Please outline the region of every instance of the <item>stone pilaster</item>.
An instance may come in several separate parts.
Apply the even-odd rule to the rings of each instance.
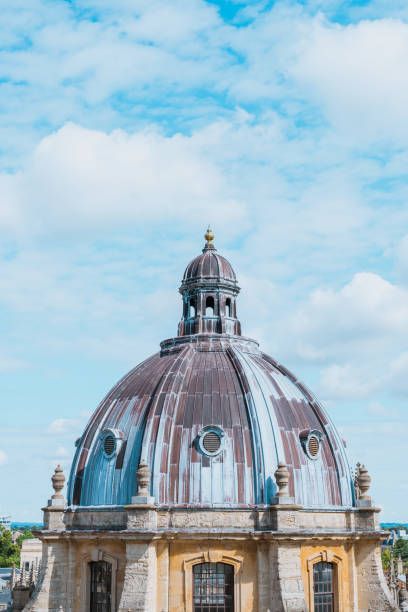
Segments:
[[[271,542],[269,552],[269,561],[271,592],[270,599],[270,609],[274,612],[307,612],[308,608],[306,603],[303,582],[301,574],[300,551],[300,546],[297,542],[282,541],[278,542]]]
[[[67,605],[67,569],[68,547],[67,542],[59,541],[46,541],[43,545],[43,557],[41,569],[36,588],[31,598],[25,608],[25,612],[58,612],[61,605],[64,612],[71,612],[71,610]]]
[[[126,544],[126,563],[124,584],[118,608],[118,612],[156,612],[156,591],[157,571],[156,546],[151,542],[140,542],[128,541]]]
[[[67,600],[66,598],[67,612],[71,612],[74,608],[75,590],[75,579],[76,557],[76,547],[74,542],[70,541],[68,543],[67,573]]]
[[[169,612],[169,589],[170,567],[170,541],[161,541],[156,544],[157,548],[157,610],[160,612]]]
[[[271,612],[270,587],[269,558],[269,545],[265,543],[259,542],[257,550],[257,584],[258,606],[258,612]]]

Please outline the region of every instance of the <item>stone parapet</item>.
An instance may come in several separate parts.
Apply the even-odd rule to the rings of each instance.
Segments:
[[[66,529],[72,530],[91,529],[125,529],[127,524],[127,513],[123,506],[119,507],[106,508],[100,507],[67,507],[65,514],[65,523]]]
[[[55,506],[44,508],[44,524],[47,529],[88,530],[124,530],[142,527],[164,529],[172,528],[179,529],[200,527],[209,529],[218,527],[251,530],[297,530],[301,529],[319,531],[331,530],[350,531],[379,530],[379,508],[371,507],[364,507],[348,509],[332,509],[306,508],[293,504],[280,503],[269,507],[257,507],[247,509],[165,508],[159,507],[152,504],[135,504],[113,507],[69,507],[65,509]]]
[[[127,529],[130,530],[134,529],[153,530],[157,529],[157,513],[153,506],[147,505],[132,505],[130,506],[126,506],[127,514]]]

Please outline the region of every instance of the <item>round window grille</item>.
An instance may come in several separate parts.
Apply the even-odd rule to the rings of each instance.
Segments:
[[[220,449],[221,445],[221,440],[219,435],[215,432],[212,431],[207,433],[203,437],[202,444],[205,450],[209,453],[216,453]]]
[[[109,435],[105,437],[104,442],[104,451],[107,456],[111,456],[114,452],[115,448],[115,440],[113,436]]]
[[[319,445],[320,447],[319,441],[317,437],[312,435],[309,439],[307,443],[307,448],[308,452],[311,457],[316,457],[319,451]]]

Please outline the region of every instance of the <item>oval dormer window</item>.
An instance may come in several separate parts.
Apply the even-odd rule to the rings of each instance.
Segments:
[[[198,450],[204,454],[208,456],[215,456],[222,452],[223,448],[223,441],[225,434],[223,430],[215,426],[208,426],[201,430],[198,436]]]
[[[308,440],[307,446],[308,452],[311,457],[316,457],[319,451],[319,441],[317,437],[313,435],[311,435]]]
[[[216,453],[220,449],[221,445],[221,439],[217,432],[207,432],[203,437],[202,444],[206,451],[210,453]]]
[[[107,457],[111,457],[114,453],[116,444],[115,443],[115,438],[111,435],[107,435],[104,439],[103,447],[104,449],[105,454]]]
[[[320,450],[321,442],[323,435],[321,431],[317,430],[303,430],[299,435],[302,446],[304,451],[309,458],[310,459],[315,460],[319,458],[320,454]]]

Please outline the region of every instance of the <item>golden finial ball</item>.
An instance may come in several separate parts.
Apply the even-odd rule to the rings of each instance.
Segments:
[[[214,234],[212,230],[208,227],[206,232],[204,236],[207,242],[208,243],[212,243],[214,238]]]

